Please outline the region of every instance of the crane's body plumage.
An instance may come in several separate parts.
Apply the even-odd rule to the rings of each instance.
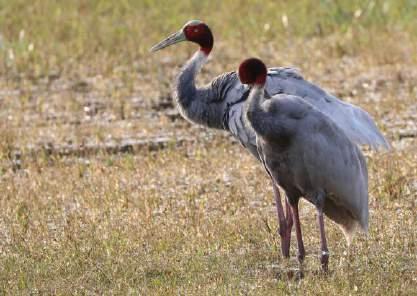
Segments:
[[[291,216],[295,224],[300,263],[304,260],[305,254],[298,211],[298,203],[301,198],[305,198],[317,207],[322,251],[321,259],[322,269],[327,270],[329,256],[324,228],[324,218],[323,213],[341,227],[349,244],[353,234],[358,226],[367,233],[369,216],[368,203],[368,173],[365,159],[358,146],[332,118],[301,97],[282,93],[272,96],[266,95],[267,69],[261,60],[254,58],[243,61],[239,68],[239,79],[244,83],[252,86],[244,107],[244,114],[243,119],[256,135],[256,143],[259,157],[267,172],[275,183],[284,189],[291,208]]]
[[[285,191],[290,203],[296,203],[300,197],[304,197],[316,206],[321,207],[327,216],[341,226],[348,240],[359,225],[366,232],[368,228],[368,179],[366,163],[361,151],[329,117],[298,97],[284,94],[279,94],[262,102],[257,109],[248,114],[249,121],[257,136],[257,144],[260,157],[270,175]],[[252,90],[249,100],[252,100],[254,95],[263,96],[259,90]]]

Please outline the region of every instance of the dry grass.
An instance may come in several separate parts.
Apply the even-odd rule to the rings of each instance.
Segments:
[[[315,7],[311,1],[270,2],[259,4],[248,1],[215,1],[216,11],[209,10],[209,4],[181,1],[160,5],[147,1],[74,1],[70,2],[38,1],[32,4],[16,0],[5,2],[0,0],[1,55],[0,100],[0,287],[3,294],[188,294],[297,294],[301,295],[340,294],[410,295],[416,293],[417,277],[416,267],[417,121],[417,71],[416,10],[411,1],[323,1]],[[370,181],[371,232],[367,238],[358,236],[349,250],[340,231],[331,223],[327,223],[331,272],[327,277],[317,272],[319,243],[314,210],[307,202],[301,205],[302,225],[308,254],[305,278],[298,281],[291,275],[297,268],[294,243],[291,261],[281,259],[273,199],[268,180],[258,163],[225,133],[194,127],[180,119],[170,104],[169,87],[174,74],[195,48],[191,45],[182,45],[151,56],[147,51],[150,46],[191,18],[202,16],[214,28],[216,43],[212,58],[199,79],[206,82],[219,73],[234,69],[243,58],[255,54],[271,65],[295,65],[310,79],[346,100],[358,104],[370,112],[394,146],[390,153],[367,153]],[[166,134],[172,139],[163,150],[135,149],[130,153],[112,154],[100,151],[64,156],[49,154],[54,147],[66,145],[80,150],[86,146],[152,137]],[[283,13],[289,18],[288,28],[281,23]],[[174,139],[183,137],[190,139],[179,145]]]

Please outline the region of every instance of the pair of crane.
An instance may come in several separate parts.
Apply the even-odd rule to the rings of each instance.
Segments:
[[[206,62],[214,43],[212,32],[206,24],[197,20],[188,22],[178,31],[152,47],[153,52],[183,41],[189,41],[198,44],[200,48],[183,67],[176,80],[174,96],[178,108],[182,116],[193,123],[204,125],[208,127],[227,130],[262,163],[272,182],[278,217],[282,256],[289,257],[291,231],[294,224],[298,248],[298,259],[301,265],[305,256],[305,252],[298,211],[299,198],[304,197],[317,208],[321,242],[321,265],[323,270],[328,271],[329,253],[325,235],[323,214],[339,225],[349,243],[353,234],[357,229],[368,230],[368,178],[366,160],[357,145],[367,145],[373,148],[382,147],[388,149],[389,145],[367,112],[356,106],[342,101],[326,92],[319,87],[303,79],[301,75],[291,68],[267,68],[261,60],[253,58],[243,61],[237,72],[223,73],[206,86],[196,87],[195,77]],[[280,194],[279,186],[285,191],[285,214]]]

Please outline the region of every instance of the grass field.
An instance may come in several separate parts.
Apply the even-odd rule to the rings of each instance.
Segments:
[[[263,295],[289,294],[304,295],[417,295],[416,205],[417,183],[417,9],[416,1],[329,1],[209,1],[51,1],[0,0],[0,294],[28,294]],[[319,274],[319,240],[314,208],[302,201],[300,213],[307,255],[304,279],[298,280],[293,275],[298,267],[294,237],[290,261],[280,256],[275,209],[269,181],[259,164],[226,133],[190,125],[178,115],[172,103],[170,89],[175,73],[195,49],[194,45],[183,44],[152,55],[147,51],[152,45],[181,27],[188,19],[202,19],[211,26],[216,40],[212,58],[198,78],[203,84],[222,72],[236,69],[240,61],[252,55],[260,57],[270,66],[297,66],[304,76],[334,94],[367,110],[393,145],[391,152],[366,152],[370,178],[370,231],[368,237],[357,236],[349,250],[339,229],[333,223],[327,223],[331,272],[327,275]]]

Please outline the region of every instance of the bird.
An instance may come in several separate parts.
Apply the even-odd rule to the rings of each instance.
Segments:
[[[251,90],[245,104],[244,118],[255,132],[258,152],[265,169],[275,183],[284,189],[291,211],[292,218],[294,222],[298,248],[298,259],[302,264],[305,254],[298,211],[298,201],[303,197],[316,207],[320,232],[321,250],[320,262],[323,270],[328,271],[329,253],[325,234],[323,214],[340,226],[349,242],[356,229],[360,229],[367,233],[369,216],[368,201],[368,175],[366,161],[360,149],[331,118],[319,111],[318,109],[297,96],[285,94],[279,94],[272,96],[265,95],[265,85],[267,77],[267,68],[261,60],[256,58],[249,58],[241,63],[238,70],[238,75],[241,82],[251,86]]]
[[[260,162],[256,143],[256,135],[244,119],[243,107],[251,88],[241,83],[235,71],[229,71],[218,76],[209,83],[197,88],[195,81],[197,75],[206,62],[214,46],[214,39],[211,30],[207,24],[199,20],[190,20],[182,28],[153,46],[150,51],[155,52],[175,44],[186,41],[197,44],[199,48],[181,69],[175,81],[173,97],[181,115],[190,122],[212,128],[225,130],[229,132]],[[385,139],[368,113],[355,105],[345,102],[326,92],[318,86],[304,79],[295,69],[283,67],[268,68],[265,90],[269,95],[284,94],[297,96],[330,117],[332,121],[342,129],[349,139],[359,145],[366,145],[376,149],[380,148],[389,149],[390,145]],[[279,188],[272,182],[275,201],[278,217],[279,229],[278,233],[281,238],[281,251],[283,256],[288,258],[291,233],[293,223],[289,204],[285,201],[285,214],[281,199]]]

